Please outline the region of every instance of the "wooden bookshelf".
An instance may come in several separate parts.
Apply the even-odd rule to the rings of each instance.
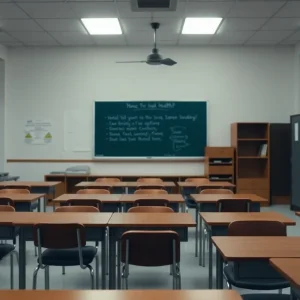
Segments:
[[[234,182],[234,173],[235,169],[234,164],[234,147],[206,147],[205,152],[205,177],[209,178],[212,181],[228,181],[232,183]]]
[[[236,148],[235,177],[236,189],[238,193],[253,193],[263,197],[269,200],[270,198],[270,166],[269,153],[270,149],[269,132],[269,123],[235,123],[231,125],[231,145]],[[262,147],[265,143],[267,150],[264,156],[262,153]]]

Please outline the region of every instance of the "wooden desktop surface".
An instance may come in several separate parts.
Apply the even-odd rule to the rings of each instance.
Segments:
[[[216,203],[218,200],[223,199],[237,199],[235,200],[244,199],[248,199],[254,202],[264,203],[268,203],[268,200],[256,195],[257,194],[191,194],[191,198],[196,202],[199,203]]]
[[[298,216],[300,216],[300,212],[298,212],[294,213]]]
[[[196,225],[195,221],[191,214],[187,213],[114,213],[109,222],[109,227],[126,227],[130,226],[130,227],[134,226],[145,227],[151,226],[166,227],[195,227]]]
[[[53,213],[28,212],[0,212],[0,223],[10,222],[16,225],[23,226],[28,226],[33,225],[39,223],[49,223],[53,224],[62,223],[79,223],[85,226],[90,227],[103,227],[107,225],[112,213],[75,213],[65,212],[57,213],[51,212]]]
[[[298,288],[300,288],[300,271],[299,273],[300,267],[300,259],[294,258],[273,258],[271,259],[270,260],[270,264],[285,278]]]
[[[98,187],[100,188],[104,186],[119,187],[132,187],[136,188],[140,186],[144,187],[151,186],[173,187],[175,187],[175,183],[173,182],[152,183],[130,182],[86,182],[84,181],[77,184],[76,187]]]
[[[296,225],[296,222],[282,214],[275,212],[240,212],[236,213],[218,212],[210,212],[206,213],[199,213],[205,222],[209,225],[222,226],[222,225],[227,226],[232,222],[237,221],[278,221],[283,223],[286,225]]]
[[[206,183],[188,182],[177,182],[178,186],[183,188],[188,187],[192,188],[193,187],[227,187],[227,188],[232,187],[232,188],[236,186],[235,185],[226,181],[220,181],[218,182],[210,182]]]
[[[170,201],[168,202],[177,203],[185,203],[183,196],[180,194],[123,194],[120,199],[120,202],[127,203],[131,203],[139,199],[164,199]]]
[[[0,198],[9,198],[15,202],[32,202],[44,197],[45,197],[45,194],[33,194],[35,193],[26,194],[8,193],[1,193],[1,189],[0,191]]]
[[[40,299],[47,300],[59,299],[68,300],[97,300],[101,299],[112,300],[166,300],[168,299],[175,300],[242,300],[241,296],[236,291],[230,290],[130,290],[126,291],[110,290],[94,291],[90,290],[46,290],[16,290],[12,291],[8,290],[2,290],[0,293],[0,298],[7,300],[42,300]]]
[[[33,187],[53,187],[58,185],[62,182],[55,182],[49,181],[51,182],[45,181],[3,181],[5,182],[0,182],[0,187],[9,186],[13,187],[14,186],[18,186],[23,185]]]
[[[121,198],[122,194],[64,194],[56,198],[52,201],[57,202],[65,202],[71,199],[84,200],[91,200],[91,199],[95,200],[99,200],[105,203],[115,202],[119,202],[120,198]]]
[[[260,259],[279,258],[300,258],[300,237],[268,237],[262,236],[252,237],[225,237],[215,236],[217,237],[212,237],[212,241],[219,250],[225,260],[250,259],[255,259],[262,258]]]

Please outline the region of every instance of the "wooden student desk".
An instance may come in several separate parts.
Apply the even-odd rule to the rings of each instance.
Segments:
[[[118,245],[118,258],[120,250],[119,242],[122,235],[125,231],[132,230],[175,230],[180,236],[181,241],[187,241],[188,237],[188,227],[195,227],[196,224],[191,215],[187,213],[114,213],[108,223],[109,229],[109,247],[110,251],[109,262],[109,288],[114,289],[120,286],[120,263],[118,263],[118,281],[116,286],[116,247],[116,242]]]
[[[296,225],[295,221],[279,213],[275,212],[257,212],[231,213],[213,212],[211,213],[200,213],[200,218],[205,222],[208,234],[209,252],[209,287],[211,290],[213,286],[212,281],[213,276],[212,257],[212,243],[211,236],[227,236],[228,232],[228,227],[232,222],[237,221],[277,221],[281,222],[286,225]]]
[[[183,196],[180,194],[123,194],[120,199],[120,201],[125,207],[125,211],[126,211],[131,207],[132,207],[134,202],[139,199],[165,199],[169,201],[170,203],[169,202],[170,207],[174,209],[174,211],[179,212],[179,206],[181,206],[181,211],[184,212],[185,210],[185,202]]]
[[[20,227],[19,236],[19,289],[26,289],[26,241],[32,241],[32,225],[39,223],[48,223],[52,224],[63,223],[78,223],[83,224],[86,228],[88,240],[97,241],[95,240],[101,241],[101,257],[102,261],[105,261],[106,253],[106,247],[105,230],[109,220],[113,214],[109,213],[49,213],[27,212],[0,212],[0,224],[10,222],[16,226]],[[101,263],[102,273],[102,288],[105,288],[105,263]],[[99,288],[99,270],[96,270],[96,287]]]
[[[38,209],[40,212],[40,199],[44,198],[45,196],[45,194],[31,194],[33,193],[27,194],[5,193],[1,193],[0,191],[0,198],[4,197],[5,198],[9,198],[14,201],[16,211],[25,211],[29,212],[30,211],[31,203],[37,201],[39,202]]]
[[[202,244],[201,242],[202,236],[199,237],[199,231],[202,235],[202,224],[201,219],[199,223],[199,212],[216,212],[216,207],[217,201],[221,199],[237,199],[235,200],[244,199],[248,199],[252,201],[252,206],[251,204],[252,211],[260,212],[260,205],[263,203],[268,203],[268,200],[254,194],[190,194],[190,198],[196,202],[196,224],[197,222],[196,233],[195,254],[197,257],[198,251],[198,243],[199,245],[199,265],[201,265],[202,258],[201,256],[202,251],[201,250]],[[199,238],[199,243],[197,242]]]
[[[216,279],[216,284],[217,288],[222,289],[223,287],[223,260],[227,261],[259,259],[282,258],[300,258],[300,237],[265,237],[261,236],[255,237],[212,237],[212,243],[216,246],[217,250]]]
[[[8,186],[10,187],[23,185],[28,186],[31,188],[31,193],[50,194],[55,195],[55,191],[56,187],[61,183],[59,182],[46,182],[40,181],[42,182],[36,181],[8,181],[6,182],[0,182],[0,189]],[[41,206],[40,210],[45,212],[46,210],[47,201],[47,197],[44,197],[44,199],[43,210]]]
[[[101,299],[112,300],[167,300],[165,299],[179,300],[242,300],[241,296],[236,291],[230,290],[223,290],[225,291],[216,290],[212,291],[208,290],[126,290],[120,291],[116,290],[112,291],[78,290],[35,290],[22,291],[12,290],[14,291],[6,290],[8,291],[2,290],[0,293],[0,298],[7,300],[42,300],[40,299],[47,300],[59,299],[68,300],[97,300]]]
[[[96,200],[100,200],[104,204],[103,207],[104,212],[118,212],[120,205],[120,199],[122,195],[123,194],[64,194],[53,200],[53,210],[55,210],[55,204],[59,204],[64,205],[66,201],[71,200],[69,199],[88,200],[92,200],[90,199]]]
[[[127,194],[133,193],[137,188],[141,187],[146,188],[147,186],[151,187],[152,186],[161,186],[165,188],[170,192],[176,187],[175,183],[173,182],[168,182],[164,181],[166,182],[158,183],[159,184],[153,183],[132,182],[81,182],[76,185],[76,188],[101,188],[105,187],[110,186],[116,191],[123,191]]]

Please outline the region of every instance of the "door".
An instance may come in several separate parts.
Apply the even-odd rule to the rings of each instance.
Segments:
[[[295,209],[300,209],[300,137],[299,133],[300,127],[300,115],[294,115],[292,116],[291,117],[291,193],[292,199],[291,204],[291,208],[297,210]]]

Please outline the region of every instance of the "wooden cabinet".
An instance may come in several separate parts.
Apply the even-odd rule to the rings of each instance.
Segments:
[[[270,199],[270,155],[269,123],[235,123],[231,125],[231,145],[236,148],[236,156],[235,162],[236,170],[235,174],[236,178],[236,188],[238,193],[254,193],[265,198]]]
[[[225,181],[234,182],[234,170],[235,172],[234,163],[234,147],[206,147],[205,152],[205,177],[209,178],[212,181]]]

